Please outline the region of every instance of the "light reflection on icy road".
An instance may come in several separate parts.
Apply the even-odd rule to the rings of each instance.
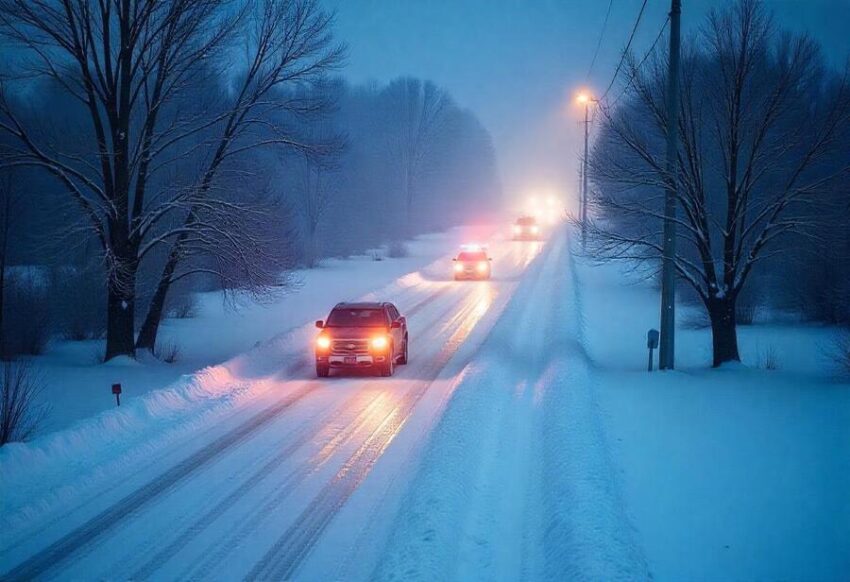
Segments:
[[[108,491],[91,491],[81,504],[43,524],[3,541],[3,568],[8,578],[28,578],[57,575],[63,578],[266,578],[313,577],[331,561],[340,569],[364,523],[392,505],[385,497],[392,486],[415,468],[417,448],[439,417],[455,382],[510,298],[525,268],[541,252],[542,244],[501,241],[491,245],[494,278],[489,281],[456,282],[449,280],[451,264],[401,278],[396,295],[383,298],[394,301],[409,318],[412,360],[391,378],[339,377],[323,381],[308,379],[242,378],[244,382],[272,382],[276,388],[238,410],[212,434],[197,435],[205,443],[185,458],[133,468],[124,482]]]

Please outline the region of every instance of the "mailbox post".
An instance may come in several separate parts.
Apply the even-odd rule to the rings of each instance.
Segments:
[[[120,395],[122,391],[122,388],[120,383],[114,383],[116,384],[112,384],[112,393],[115,395],[116,399],[116,403],[120,408]]]
[[[653,351],[658,347],[659,339],[659,331],[654,329],[650,329],[647,333],[647,346],[649,351],[648,360],[648,370],[649,372],[653,371]]]

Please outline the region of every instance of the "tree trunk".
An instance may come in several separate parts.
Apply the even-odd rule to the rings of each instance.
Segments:
[[[727,362],[740,361],[737,338],[736,315],[736,297],[727,297],[725,298],[712,300],[707,307],[711,323],[713,347],[713,366],[717,367]]]
[[[136,345],[137,349],[146,349],[152,352],[155,347],[158,334],[158,330],[162,319],[167,296],[178,261],[176,253],[172,252],[169,257],[149,306],[145,319],[141,327]]]
[[[130,268],[115,275],[118,280],[109,284],[107,292],[107,332],[105,361],[121,355],[135,357],[134,336],[135,296],[135,268]]]
[[[3,316],[4,312],[5,281],[6,257],[5,240],[3,246],[0,250],[0,360],[5,359],[5,342]]]
[[[0,360],[5,359],[6,355],[3,317],[5,308],[4,305],[6,277],[6,266],[8,255],[8,245],[9,233],[11,226],[11,192],[4,192],[4,206],[0,215],[2,221],[0,235]]]

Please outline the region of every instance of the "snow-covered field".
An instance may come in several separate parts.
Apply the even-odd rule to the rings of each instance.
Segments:
[[[614,266],[598,267],[582,266],[577,270],[581,284],[585,337],[614,462],[618,466],[624,501],[656,580],[846,580],[850,570],[850,384],[842,379],[826,354],[837,331],[826,327],[799,325],[753,325],[739,328],[743,364],[710,370],[710,330],[678,329],[677,372],[647,374],[645,332],[657,325],[658,293],[646,284],[634,280]],[[682,319],[688,318],[688,309],[682,309]]]
[[[759,325],[741,329],[744,364],[711,371],[709,330],[680,329],[677,372],[646,373],[645,332],[657,322],[657,291],[614,268],[580,265],[570,252],[570,238],[561,231],[544,245],[492,239],[494,278],[490,281],[457,283],[450,280],[448,254],[469,232],[425,239],[432,251],[414,250],[409,265],[347,261],[308,274],[301,290],[268,309],[172,322],[168,333],[211,340],[228,318],[240,331],[221,333],[220,356],[247,351],[213,367],[31,443],[0,448],[1,512],[0,571],[13,577],[195,579],[566,580],[776,580],[842,580],[850,568],[850,383],[838,379],[822,352],[836,331],[819,327]],[[306,346],[316,332],[310,323],[339,298],[339,281],[351,281],[350,296],[393,299],[410,319],[413,359],[392,378],[361,376],[313,380]],[[760,368],[770,358],[779,369]]]

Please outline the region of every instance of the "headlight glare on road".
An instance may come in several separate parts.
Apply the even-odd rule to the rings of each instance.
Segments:
[[[384,336],[378,336],[372,339],[371,344],[372,348],[378,350],[382,350],[386,348],[388,344],[387,338]]]
[[[326,350],[330,348],[331,344],[331,339],[326,336],[319,336],[316,341],[317,347],[322,350]]]

